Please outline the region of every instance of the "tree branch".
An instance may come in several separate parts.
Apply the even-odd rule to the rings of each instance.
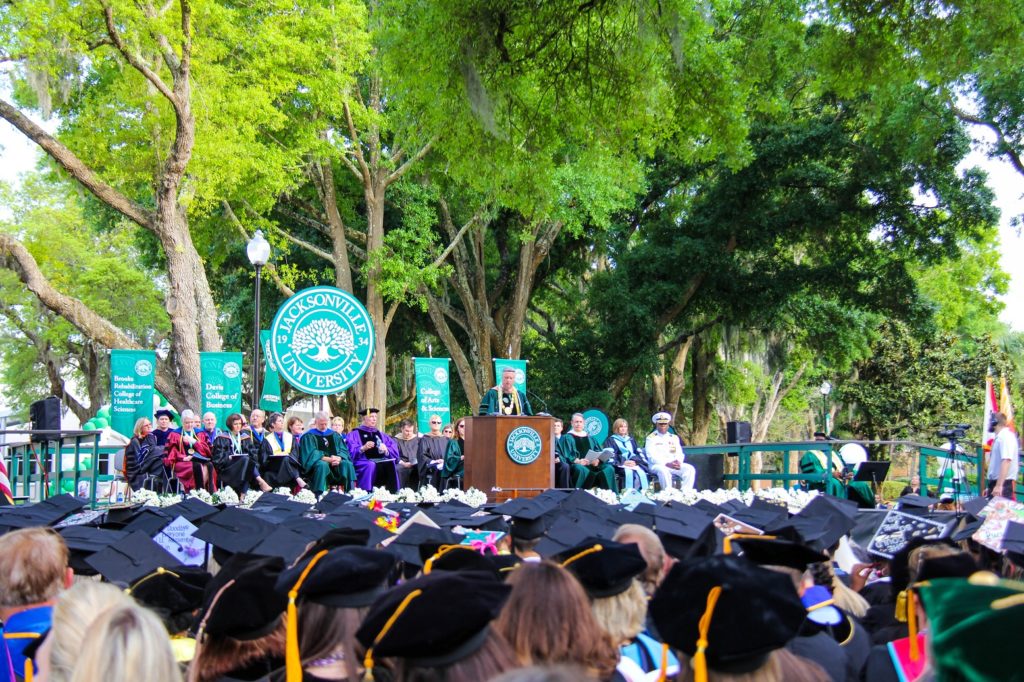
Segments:
[[[1007,156],[1011,164],[1019,174],[1024,175],[1024,162],[1016,151],[1012,147],[1007,140],[1001,128],[993,121],[986,120],[968,113],[953,105],[952,109],[955,115],[960,119],[966,122],[986,127],[993,131],[997,137],[999,144],[1000,153]]]
[[[693,329],[682,332],[674,338],[658,348],[657,354],[663,354],[674,348],[683,344],[691,337],[696,335],[710,328],[719,323],[725,318],[722,314],[713,319]]]
[[[95,173],[70,150],[29,119],[19,109],[0,98],[0,116],[10,123],[27,137],[38,145],[76,180],[103,202],[140,226],[151,231],[155,231],[154,221],[152,214],[123,195],[117,190],[99,179]]]
[[[343,153],[342,159],[346,161],[350,168],[363,183],[365,188],[371,187],[372,183],[371,175],[363,154],[360,140],[353,121],[350,108],[347,101],[344,101],[343,107],[350,136],[350,139],[353,151],[359,164],[359,170],[358,172]]]
[[[267,263],[264,267],[265,271],[269,274],[279,292],[288,297],[293,295],[294,291],[284,283],[279,274],[275,265],[271,263]],[[240,221],[227,200],[223,200],[222,205],[230,221],[234,225],[244,241],[248,242],[251,238]]]
[[[401,178],[408,170],[425,156],[431,149],[436,139],[431,139],[414,155],[407,160],[387,177],[385,181],[385,186],[389,185]]]
[[[139,56],[131,51],[122,39],[114,23],[112,7],[103,3],[103,10],[107,32],[115,48],[123,55],[127,62],[141,74],[170,102],[177,113],[181,114],[181,103],[168,85],[151,69],[145,64]]]

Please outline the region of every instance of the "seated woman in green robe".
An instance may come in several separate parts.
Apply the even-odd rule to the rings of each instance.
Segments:
[[[558,440],[557,453],[562,466],[569,468],[571,481],[574,487],[583,489],[594,488],[604,488],[618,492],[613,465],[611,461],[602,462],[597,459],[587,459],[587,453],[592,450],[597,452],[602,449],[597,440],[586,432],[584,426],[584,417],[580,412],[572,416],[571,423],[572,429]]]
[[[838,466],[834,458],[834,454],[830,448],[827,453],[819,450],[810,450],[804,453],[800,460],[800,469],[802,474],[827,474],[824,481],[808,481],[807,485],[810,490],[817,490],[836,497],[846,497],[845,489],[841,480],[842,468]],[[824,442],[827,437],[822,431],[814,434],[815,441]]]
[[[449,487],[448,481],[454,478],[460,479],[461,488],[461,480],[464,475],[464,468],[465,450],[464,446],[465,432],[465,417],[455,422],[455,436],[449,441],[445,456],[444,467],[442,473],[442,489]]]

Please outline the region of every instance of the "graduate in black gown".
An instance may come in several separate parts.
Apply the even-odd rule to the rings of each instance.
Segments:
[[[442,418],[438,415],[431,415],[429,419],[430,431],[418,440],[417,460],[420,485],[430,484],[436,489],[440,488],[441,473],[444,467],[444,461],[450,439],[442,433]]]
[[[233,412],[226,420],[228,431],[220,433],[213,442],[213,456],[214,466],[222,483],[230,487],[240,495],[244,494],[251,486],[255,485],[265,492],[273,489],[261,478],[258,468],[258,451],[250,435],[242,431],[242,415]]]

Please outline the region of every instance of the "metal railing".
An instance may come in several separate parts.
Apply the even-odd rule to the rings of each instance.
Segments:
[[[40,501],[49,495],[49,488],[51,484],[56,494],[60,494],[65,478],[73,479],[73,490],[77,497],[80,482],[86,479],[89,483],[89,503],[92,508],[96,506],[97,490],[101,469],[101,459],[105,464],[118,448],[101,448],[99,444],[102,431],[28,430],[0,430],[0,435],[6,441],[11,437],[24,437],[24,442],[5,442],[3,446],[9,454],[9,468],[8,475],[16,501]],[[66,471],[63,465],[66,456],[74,458],[71,471]],[[85,457],[89,457],[89,466],[83,470],[82,464]]]

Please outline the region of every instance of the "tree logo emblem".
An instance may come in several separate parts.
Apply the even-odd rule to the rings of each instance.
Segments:
[[[224,364],[222,369],[224,376],[230,379],[237,378],[241,373],[241,369],[238,363],[233,362],[229,362]]]
[[[142,377],[149,376],[153,370],[153,366],[151,362],[147,360],[139,360],[135,363],[134,368],[136,375]]]
[[[448,381],[448,372],[443,368],[439,367],[434,370],[433,376],[434,380],[438,383],[444,383]]]
[[[270,332],[270,340],[267,345],[270,364],[276,367],[281,377],[298,390],[309,394],[326,395],[339,393],[357,382],[367,370],[374,354],[375,336],[372,321],[365,307],[348,292],[330,286],[319,286],[300,291],[287,300],[276,313]]]
[[[509,434],[506,441],[506,451],[512,461],[522,465],[530,464],[539,458],[542,450],[542,441],[540,435],[535,429],[525,426],[521,426],[512,430]]]

